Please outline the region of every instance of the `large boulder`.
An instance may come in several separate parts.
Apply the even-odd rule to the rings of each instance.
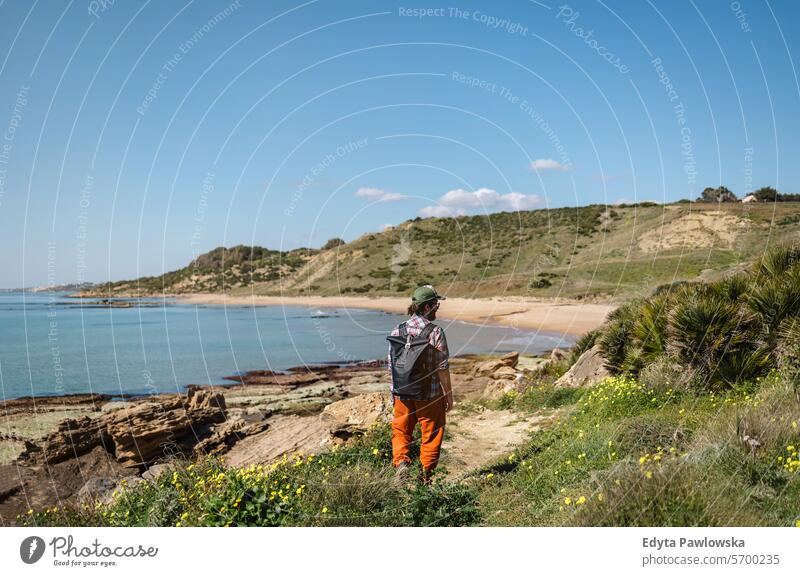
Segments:
[[[144,466],[164,456],[189,449],[206,437],[213,434],[214,427],[226,420],[225,401],[221,393],[199,389],[191,391],[188,396],[176,395],[158,396],[135,402],[118,409],[106,411],[96,418],[85,417],[65,420],[38,445],[29,445],[19,457],[21,461],[39,461],[53,464],[81,456],[100,446],[115,456],[117,461],[128,468]]]
[[[341,438],[348,438],[354,434],[366,432],[376,424],[390,422],[392,418],[393,408],[389,394],[382,392],[361,395],[331,403],[325,407],[320,415],[321,421],[329,428],[331,435]]]
[[[503,365],[497,369],[491,374],[491,378],[495,380],[517,380],[517,373],[515,369],[509,366]]]
[[[166,462],[149,466],[142,474],[141,477],[144,481],[155,482],[162,474],[171,472],[178,469],[177,463],[173,462]]]
[[[78,503],[82,505],[84,504],[91,505],[95,503],[108,503],[111,499],[111,495],[117,486],[118,479],[107,477],[94,477],[87,480],[83,487],[79,490],[77,495]]]
[[[556,386],[569,387],[574,387],[593,386],[612,374],[605,368],[605,361],[600,352],[600,346],[596,345],[583,353],[571,368],[561,377],[555,382]]]
[[[500,358],[478,363],[473,369],[472,377],[485,376],[493,377],[494,374],[499,372],[504,374],[508,374],[510,369],[512,373],[516,374],[514,370],[519,362],[519,352],[510,352]]]

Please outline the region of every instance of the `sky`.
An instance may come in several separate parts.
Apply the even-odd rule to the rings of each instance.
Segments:
[[[792,1],[534,1],[423,3],[384,1],[223,1],[0,0],[0,288],[135,278],[181,268],[199,254],[221,245],[254,244],[282,250],[320,246],[334,236],[348,241],[412,218],[641,201],[669,202],[698,196],[704,187],[725,185],[740,196],[767,184],[789,193],[800,193],[800,87],[797,70],[800,3]]]

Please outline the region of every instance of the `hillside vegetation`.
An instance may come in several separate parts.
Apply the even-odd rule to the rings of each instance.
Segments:
[[[189,266],[163,275],[101,285],[84,294],[104,297],[226,291],[233,294],[334,294],[405,295],[418,284],[430,282],[451,296],[519,295],[536,297],[617,298],[646,295],[653,287],[679,280],[714,279],[758,256],[776,240],[800,240],[800,204],[792,202],[773,203],[680,203],[671,205],[593,206],[411,220],[380,233],[368,234],[344,245],[334,240],[321,249],[300,249],[284,252],[255,247],[218,248],[197,258]]]
[[[568,359],[544,363],[498,399],[482,401],[486,408],[517,411],[520,419],[545,416],[551,424],[494,462],[453,482],[440,473],[432,488],[416,483],[402,488],[392,481],[390,427],[378,426],[352,444],[325,454],[296,455],[273,465],[229,469],[212,457],[161,475],[156,481],[121,488],[110,502],[80,508],[33,510],[18,520],[26,525],[194,526],[331,525],[735,526],[800,526],[800,280],[800,246],[786,245],[771,249],[740,273],[716,282],[665,286],[618,309],[604,326],[582,339]],[[597,345],[609,369],[617,373],[588,388],[564,388],[553,384],[586,348]],[[492,418],[490,409],[481,418]]]

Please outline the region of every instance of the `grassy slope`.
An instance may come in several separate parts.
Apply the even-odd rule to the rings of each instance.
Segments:
[[[654,286],[675,280],[695,278],[705,270],[704,277],[711,278],[760,254],[774,240],[800,239],[800,204],[794,203],[734,205],[677,204],[667,206],[611,207],[598,206],[498,213],[485,216],[417,219],[379,233],[365,235],[341,247],[323,251],[300,249],[284,253],[257,248],[253,259],[242,256],[250,251],[240,247],[233,257],[215,250],[215,258],[202,257],[186,268],[157,277],[110,284],[94,290],[92,295],[117,295],[229,291],[233,293],[277,294],[283,292],[310,294],[367,293],[373,295],[405,294],[419,283],[432,282],[449,294],[465,296],[513,295],[624,298],[649,292]],[[710,222],[731,216],[721,235],[704,227],[690,234],[674,226],[689,215],[707,214]],[[674,245],[653,250],[643,249],[642,241],[662,235]],[[698,238],[712,241],[698,245]]]
[[[610,378],[594,389],[563,389],[546,382],[531,386],[521,394],[508,394],[500,400],[501,406],[525,412],[558,408],[562,414],[552,427],[534,435],[529,442],[459,483],[435,482],[431,489],[414,483],[406,490],[392,482],[390,430],[381,426],[355,444],[328,454],[295,456],[273,466],[228,470],[213,458],[163,475],[153,484],[145,482],[118,492],[112,503],[94,508],[37,510],[19,519],[24,525],[55,526],[103,525],[108,526],[353,526],[507,525],[558,526],[563,525],[786,526],[798,524],[800,493],[800,463],[798,459],[800,408],[797,389],[775,374],[745,390],[723,394],[699,393],[650,387],[623,377]],[[755,451],[744,439],[743,430],[759,439],[760,445]]]
[[[679,392],[669,389],[654,389],[622,377],[610,379],[595,389],[575,391],[555,402],[567,405],[570,412],[555,427],[536,436],[507,459],[484,471],[480,484],[479,507],[486,523],[497,525],[716,526],[746,525],[793,526],[800,516],[800,462],[798,458],[800,403],[793,388],[775,373],[746,390],[721,394]],[[505,401],[520,408],[537,405],[564,391],[543,384]],[[755,451],[746,441],[745,434],[758,438],[760,445]]]

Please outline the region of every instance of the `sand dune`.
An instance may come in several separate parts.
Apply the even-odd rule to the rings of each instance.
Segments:
[[[508,326],[524,329],[553,331],[576,335],[581,335],[600,325],[615,306],[606,304],[584,303],[574,301],[560,302],[509,297],[480,299],[450,298],[442,301],[438,315],[443,318]],[[404,314],[410,300],[399,297],[309,296],[288,297],[278,296],[229,296],[221,294],[191,294],[177,297],[184,303],[203,305],[238,306],[293,306],[358,308],[380,310]]]

